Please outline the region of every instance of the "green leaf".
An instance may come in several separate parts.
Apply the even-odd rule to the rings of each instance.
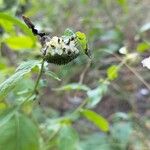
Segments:
[[[35,38],[33,34],[29,28],[23,23],[18,19],[5,13],[0,13],[0,21],[4,21],[2,22],[8,21],[14,24],[15,25],[19,26],[22,31],[28,35],[32,37],[33,40],[35,40]]]
[[[34,44],[35,44],[31,38],[32,37],[26,36],[11,36],[11,37],[4,39],[4,42],[12,49],[18,50],[23,49],[28,49],[33,48]]]
[[[78,135],[76,131],[69,125],[63,125],[60,131],[59,130],[58,141],[58,146],[59,150],[76,150],[76,147],[78,143]]]
[[[83,33],[79,31],[75,33],[77,37],[78,42],[82,50],[86,50],[87,48],[87,42],[86,35]]]
[[[7,105],[5,103],[1,102],[0,103],[0,113],[6,109],[7,107]]]
[[[74,35],[74,33],[71,29],[67,28],[64,32],[64,36],[70,36]]]
[[[140,43],[138,44],[136,50],[137,48],[137,51],[142,53],[148,51],[146,50],[150,49],[150,44],[148,43],[142,42],[144,43]]]
[[[88,135],[80,142],[80,144],[82,148],[82,150],[112,150],[111,144],[113,143],[109,142],[108,143],[108,139],[107,134],[93,133],[92,133]]]
[[[30,60],[32,61],[23,62],[17,69],[15,73],[16,74],[14,74],[2,83],[0,85],[0,96],[4,96],[8,94],[8,92],[12,90],[17,82],[21,80],[23,76],[31,71],[32,69],[33,68],[41,63],[39,62],[41,61],[34,60]]]
[[[54,72],[50,71],[46,71],[46,75],[47,75],[59,81],[61,81],[61,80]]]
[[[79,90],[87,91],[91,89],[85,85],[77,83],[71,83],[73,84],[69,84],[56,89],[54,90],[62,91],[66,91]]]
[[[36,127],[31,120],[24,115],[17,112],[8,111],[0,115],[0,138],[0,149],[3,150],[39,150],[39,141],[38,132]]]
[[[117,0],[120,5],[125,5],[126,4],[126,0]]]
[[[132,133],[133,129],[132,124],[131,122],[118,122],[114,123],[111,129],[111,133],[112,137],[116,143],[114,143],[114,145],[117,144],[116,146],[117,146],[118,149],[118,145],[120,148],[121,149],[126,149],[127,146],[130,141],[130,137]],[[119,142],[119,145],[118,144]]]
[[[118,77],[118,73],[119,67],[115,65],[110,66],[107,70],[107,76],[109,80],[114,80]]]
[[[118,3],[122,8],[126,13],[128,10],[128,5],[127,0],[117,0]]]
[[[31,69],[32,69],[36,66],[40,65],[41,63],[41,61],[35,60],[31,60],[24,62],[19,65],[21,66],[17,66],[19,67],[15,70],[17,71],[21,71],[26,70],[31,71]]]
[[[109,130],[109,124],[107,120],[100,115],[95,112],[92,111],[87,109],[83,109],[81,112],[81,114],[94,124],[100,129],[105,132]]]
[[[2,26],[5,31],[11,33],[9,32],[13,31],[13,23],[7,20],[2,19],[4,20],[2,20],[0,17],[0,22],[1,28]]]
[[[88,99],[87,107],[90,108],[92,108],[96,106],[101,100],[104,95],[107,91],[108,87],[108,84],[106,83],[101,83],[97,88],[87,91]]]
[[[113,113],[112,120],[115,122],[122,120],[129,120],[130,118],[128,114],[123,112],[116,112],[114,115]]]

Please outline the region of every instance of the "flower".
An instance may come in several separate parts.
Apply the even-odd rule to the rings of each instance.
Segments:
[[[121,47],[119,50],[119,53],[122,54],[126,55],[128,52],[127,48],[124,46],[125,47]]]
[[[145,58],[144,61],[143,59],[141,63],[143,64],[143,67],[148,67],[146,68],[150,69],[150,57],[147,57],[149,58]]]
[[[55,36],[50,39],[50,40],[46,42],[45,46],[46,52],[45,59],[48,63],[52,63],[60,65],[62,65],[66,64],[70,62],[74,59],[76,58],[81,54],[82,54],[80,50],[78,49],[78,45],[76,37],[72,36],[63,36],[59,37]]]

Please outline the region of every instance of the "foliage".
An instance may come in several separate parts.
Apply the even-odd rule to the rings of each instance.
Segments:
[[[0,117],[0,125],[1,129],[0,134],[2,138],[0,140],[0,149],[13,150],[27,150],[29,149],[34,150],[38,150],[39,148],[39,137],[37,128],[31,120],[23,114],[19,113],[15,110],[10,109],[5,112],[2,113]],[[9,145],[8,143],[9,140]]]
[[[82,109],[82,114],[89,120],[92,122],[97,126],[103,131],[108,131],[109,129],[109,125],[107,121],[101,116],[90,110],[84,109],[83,111]]]
[[[61,129],[59,134],[58,141],[58,148],[61,150],[67,150],[65,149],[75,150],[77,146],[78,140],[78,136],[76,132],[73,128],[68,125],[64,125]]]
[[[149,53],[150,45],[149,38],[150,24],[147,20],[146,15],[148,16],[149,10],[147,7],[150,3],[145,1],[138,2],[137,0],[132,1],[124,0],[110,1],[112,0],[79,0],[75,1],[65,0],[52,1],[42,0],[37,1],[35,0],[0,0],[0,41],[1,45],[0,54],[0,150],[101,150],[125,150],[129,149],[136,150],[145,150],[149,149],[149,113],[148,109],[149,103],[150,86],[148,82],[150,77],[146,69],[142,68],[141,61]],[[34,36],[31,30],[23,22],[22,15],[29,17],[32,21],[36,29],[41,33],[46,33],[45,38],[61,37],[64,40],[68,41],[71,37],[75,37],[77,48],[81,53],[86,55],[80,55],[76,58],[67,61],[66,65],[57,65],[46,62],[44,58],[44,53],[45,47],[41,48],[42,39],[38,36]],[[61,55],[58,61],[63,62]],[[87,55],[91,58],[86,57]]]
[[[4,96],[8,94],[9,91],[10,93],[10,90],[14,87],[16,83],[20,81],[24,75],[30,72],[35,66],[40,64],[40,61],[34,60],[30,60],[32,61],[25,62],[20,65],[16,70],[15,74],[14,74],[9,78],[2,83],[1,82],[0,89],[0,96]]]

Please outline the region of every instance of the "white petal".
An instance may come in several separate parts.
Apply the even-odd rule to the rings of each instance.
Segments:
[[[57,49],[59,47],[58,38],[59,37],[55,36],[50,40],[49,45],[54,45]]]
[[[51,52],[50,52],[53,57],[55,54],[55,50],[53,49],[51,49]]]
[[[127,49],[124,45],[124,47],[122,47],[119,49],[119,53],[121,54],[125,54],[123,55],[127,54]]]
[[[75,47],[75,41],[71,41],[70,44],[71,49],[72,48]]]
[[[57,53],[58,55],[62,55],[63,52],[62,49],[57,49]]]
[[[75,54],[78,54],[79,52],[80,51],[76,48],[74,48]]]
[[[148,67],[146,68],[150,69],[150,57],[147,57],[149,58],[145,58],[141,63],[143,64],[143,67]]]

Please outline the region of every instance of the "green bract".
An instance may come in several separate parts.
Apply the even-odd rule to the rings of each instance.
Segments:
[[[87,42],[86,35],[84,33],[77,31],[79,32],[76,32],[77,39],[81,47],[81,48],[83,51],[87,49]]]
[[[87,40],[86,35],[83,33],[79,31],[77,32],[76,33],[77,41],[79,44],[79,49],[81,49],[81,51],[87,55],[89,57],[91,57],[90,54],[88,47],[88,46],[87,42],[88,44]]]

